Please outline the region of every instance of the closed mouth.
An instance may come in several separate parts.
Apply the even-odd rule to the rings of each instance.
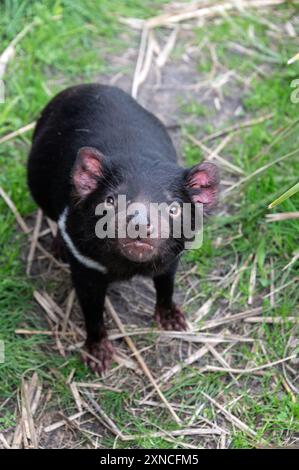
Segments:
[[[124,256],[133,261],[137,262],[141,262],[148,261],[152,256],[154,252],[154,246],[150,243],[145,240],[130,240],[126,241],[120,242],[120,248]]]
[[[129,240],[131,241],[124,242],[123,245],[124,247],[128,247],[133,246],[137,248],[147,248],[151,250],[155,249],[154,248],[150,243],[146,241],[136,240]]]

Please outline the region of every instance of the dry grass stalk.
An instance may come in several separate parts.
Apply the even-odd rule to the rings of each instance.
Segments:
[[[41,231],[40,230],[39,236],[38,238],[40,239],[50,234],[51,234],[51,230],[48,228],[49,229],[45,229]]]
[[[143,336],[147,334],[151,335],[155,334],[159,336],[159,340],[168,339],[177,339],[181,341],[191,342],[198,343],[213,343],[232,342],[251,342],[255,340],[252,338],[238,335],[230,334],[216,334],[214,335],[210,333],[198,333],[195,331],[169,331],[150,328],[134,328],[134,329],[127,331],[125,335],[121,333],[116,332],[116,330],[108,330],[107,333],[109,339],[113,340],[117,339],[124,338],[124,336]]]
[[[48,259],[60,269],[65,272],[68,273],[70,272],[69,268],[67,265],[60,262],[50,253],[38,242],[37,241],[37,246],[38,248],[44,256]]]
[[[51,321],[52,322],[57,325],[59,323],[59,319],[56,314],[53,308],[48,301],[48,299],[37,291],[34,291],[33,295],[35,299],[44,310],[46,312],[48,316]]]
[[[188,342],[197,343],[209,344],[213,345],[223,343],[249,342],[253,342],[255,339],[248,337],[244,337],[237,335],[223,334],[219,334],[213,335],[209,333],[205,333],[201,334],[200,333],[184,332],[164,331],[166,332],[161,332],[161,338],[175,338],[179,340]]]
[[[249,323],[258,323],[277,324],[282,324],[290,322],[291,323],[298,323],[299,321],[299,317],[289,316],[291,317],[284,317],[279,316],[275,317],[253,317],[244,319],[244,322]]]
[[[287,64],[290,65],[296,61],[298,61],[299,59],[299,53],[296,53],[293,57],[288,60]]]
[[[22,127],[17,130],[10,133],[4,136],[0,137],[0,144],[2,144],[17,137],[26,133],[33,129],[35,126],[36,122],[32,122],[32,123],[26,125]]]
[[[271,308],[275,308],[275,293],[274,295],[275,287],[275,273],[273,259],[271,256],[270,261],[271,270],[270,273],[270,302]]]
[[[177,364],[171,368],[161,376],[158,382],[160,386],[164,383],[169,382],[170,379],[175,375],[179,373],[183,370],[183,368],[194,363],[195,362],[199,360],[206,354],[210,351],[209,350],[207,346],[203,346],[203,347],[193,353],[189,356],[181,363]],[[146,395],[142,400],[141,402],[142,404],[146,402],[154,393],[154,391],[152,391]]]
[[[175,27],[169,36],[169,37],[164,47],[157,58],[156,61],[157,66],[161,68],[165,65],[175,45],[177,37],[178,31],[178,27]]]
[[[90,435],[102,438],[102,436],[95,433],[86,429],[84,429],[74,421],[69,421],[68,417],[63,415],[63,413],[61,413],[61,414],[65,421],[66,426],[71,430],[74,432],[75,431],[76,431],[83,435],[85,440],[87,440],[92,444],[93,448],[97,449],[98,447],[98,441],[93,440],[90,436]]]
[[[298,282],[299,278],[299,277],[296,276],[290,281],[273,290],[273,291],[263,296],[264,299],[269,298],[270,296],[275,294],[285,289],[291,285],[292,285]]]
[[[194,322],[197,323],[201,321],[202,319],[208,315],[214,302],[216,298],[216,296],[212,297],[210,297],[196,312],[194,315]]]
[[[297,398],[299,390],[297,388],[297,393],[295,394],[290,386],[289,382],[286,378],[282,376],[280,379],[281,379],[282,384],[287,392],[288,392],[291,397],[291,399],[293,403],[297,403]]]
[[[137,96],[138,90],[141,84],[144,83],[150,71],[154,52],[156,46],[156,42],[154,38],[154,34],[151,30],[148,35],[147,42],[147,46],[146,53],[144,58],[144,62],[142,68],[137,76],[136,81],[136,87],[135,85],[136,91],[135,90],[136,95],[135,96],[131,95],[135,98],[137,98]]]
[[[185,428],[180,430],[168,431],[161,431],[151,432],[147,434],[127,435],[123,436],[122,440],[126,441],[130,441],[138,439],[151,438],[163,437],[167,435],[172,437],[187,436],[196,436],[217,435],[221,435],[221,431],[217,427],[213,428]]]
[[[230,366],[226,361],[221,354],[219,354],[217,350],[211,345],[209,345],[207,346],[210,352],[219,363],[226,369],[230,369]],[[238,384],[238,382],[235,378],[231,372],[229,372],[230,375],[233,381]]]
[[[133,79],[131,94],[135,99],[137,96],[138,90],[140,82],[140,75],[144,63],[147,46],[149,31],[147,27],[143,27],[141,35],[140,44],[137,60],[134,74]]]
[[[69,384],[70,388],[70,389],[75,401],[79,412],[82,412],[83,410],[83,404],[78,390],[77,386],[75,382],[73,382]]]
[[[46,216],[46,220],[53,237],[53,238],[56,237],[57,233],[57,226],[56,222],[53,221],[47,217]]]
[[[203,448],[198,445],[186,444],[188,443],[183,442],[179,442],[179,444],[178,445],[177,439],[165,436],[164,435],[164,440],[173,444],[174,444],[176,449],[180,448],[180,447],[188,449],[192,449],[197,450]]]
[[[251,119],[247,121],[241,122],[226,128],[226,129],[218,131],[203,138],[202,141],[204,143],[218,138],[224,136],[224,135],[233,133],[238,131],[247,127],[251,127],[270,119],[273,117],[273,113],[272,113],[261,116],[259,118]]]
[[[100,406],[94,399],[91,394],[87,391],[85,391],[85,394],[87,398],[91,405],[91,406],[87,403],[83,401],[83,406],[94,416],[102,423],[104,423],[106,427],[118,437],[119,437],[123,440],[124,437],[122,433],[110,417],[104,412]],[[99,415],[95,413],[95,411],[100,414]]]
[[[233,282],[231,287],[230,294],[229,306],[231,307],[235,300],[235,293],[240,280],[242,274],[247,268],[252,258],[252,254],[250,254],[241,267],[236,271],[235,278]]]
[[[249,288],[248,304],[251,305],[252,305],[253,301],[253,299],[256,283],[257,264],[257,255],[255,255],[251,271],[250,275]]]
[[[68,332],[64,334],[63,333],[47,330],[38,330],[20,329],[16,329],[15,332],[15,334],[24,335],[43,335],[50,336],[61,335],[66,336],[64,335],[74,336],[75,333],[71,332]]]
[[[0,433],[0,441],[2,444],[5,450],[6,449],[11,449],[11,448],[6,439],[2,433]]]
[[[66,425],[66,421],[65,420],[61,420],[44,428],[43,431],[46,433],[48,433],[60,428]],[[70,421],[73,421],[77,419],[86,414],[86,411],[81,411],[83,412],[79,412],[67,418],[69,422]]]
[[[30,447],[37,449],[38,447],[38,441],[34,424],[33,417],[31,410],[31,405],[29,395],[28,387],[26,381],[22,380],[21,394],[22,406],[22,412],[23,426],[26,431],[28,442]]]
[[[222,368],[220,367],[209,365],[205,366],[205,367],[199,370],[202,372],[226,372],[230,373],[243,374],[254,373],[265,369],[270,368],[283,363],[291,360],[297,357],[295,353],[292,355],[287,357],[276,361],[265,364],[261,366],[258,366],[251,368],[238,369],[229,367]]]
[[[9,44],[0,56],[0,80],[3,80],[8,63],[12,60],[15,54],[15,47],[11,44]]]
[[[248,56],[252,63],[257,56],[264,62],[273,64],[274,63],[279,63],[279,59],[273,58],[274,57],[269,57],[266,55],[255,50],[246,47],[234,42],[228,41],[227,45],[228,49],[239,54],[243,56]]]
[[[3,189],[4,188],[0,187],[0,195],[3,199],[12,212],[17,222],[24,233],[29,234],[31,230],[30,229],[17,209],[15,205],[11,199],[8,195]],[[1,145],[1,140],[0,143]]]
[[[42,223],[43,214],[40,208],[37,212],[36,222],[34,228],[30,247],[28,255],[27,262],[26,274],[29,276],[31,270],[32,264],[34,257],[38,239]]]
[[[205,398],[209,400],[215,407],[219,409],[222,414],[232,423],[238,428],[242,431],[249,435],[254,437],[256,436],[256,432],[254,431],[248,426],[244,423],[238,418],[228,411],[220,404],[215,400],[207,394],[205,392],[201,392]]]
[[[137,348],[131,338],[126,335],[126,332],[123,324],[108,297],[106,299],[105,305],[108,312],[109,312],[117,326],[124,335],[124,339],[125,339],[129,347],[134,354],[141,368],[153,386],[156,392],[164,403],[175,420],[178,425],[181,421],[161,391],[151,373],[148,367],[144,361]]]
[[[233,191],[235,190],[244,184],[248,182],[273,166],[297,154],[299,150],[295,149],[287,154],[280,157],[259,168],[255,171],[249,175],[241,179],[236,183],[231,186],[224,191],[223,192],[223,196],[226,197]]]
[[[137,374],[142,374],[142,372],[137,363],[132,358],[127,356],[122,352],[118,351],[113,353],[113,361],[115,361],[118,365],[117,369],[121,367],[125,367],[132,370]],[[113,372],[117,370],[116,369],[114,370],[113,368]]]
[[[296,396],[296,401],[299,395],[299,390],[298,388],[293,382],[289,376],[289,374],[287,370],[287,365],[285,361],[282,365],[283,375],[284,378],[288,386],[291,390]],[[285,348],[284,353],[286,355],[291,347],[293,344],[293,346],[298,345],[297,333],[298,333],[297,329],[297,325],[292,331]],[[294,377],[296,377],[298,383],[298,371],[299,370],[295,369],[292,372]],[[288,370],[292,370],[289,367]]]
[[[122,22],[127,24],[134,28],[139,29],[142,27],[152,28],[169,26],[186,21],[195,19],[210,18],[216,16],[221,16],[232,10],[250,8],[263,8],[263,7],[279,5],[285,2],[285,0],[240,0],[237,2],[234,0],[228,1],[221,4],[215,4],[207,6],[204,6],[200,8],[197,2],[188,5],[188,3],[181,8],[179,13],[165,13],[149,19],[148,20],[130,19],[122,18]]]
[[[0,195],[3,199],[12,212],[18,224],[22,230],[25,234],[29,235],[31,234],[31,230],[28,226],[23,218],[20,214],[15,205],[11,199],[8,195],[3,189],[4,188],[0,187]],[[69,269],[65,267],[66,266],[56,260],[37,240],[36,242],[36,247],[49,259],[60,268],[68,272],[69,272]]]
[[[297,251],[296,251],[290,262],[283,268],[283,272],[284,271],[288,269],[295,263],[299,260],[299,250]]]
[[[113,387],[104,385],[104,384],[99,383],[83,382],[76,382],[76,386],[80,388],[90,388],[95,389],[106,390],[119,393],[123,393],[125,391],[118,388]]]
[[[62,327],[62,334],[65,334],[70,317],[70,316],[73,306],[75,298],[75,291],[76,290],[72,289],[68,297],[67,302],[65,316],[63,320]]]
[[[33,418],[38,407],[42,391],[42,387],[39,383],[37,374],[34,373],[30,381],[26,382],[23,378],[21,386],[21,415],[19,423],[16,427],[11,448],[20,448],[23,442],[23,447],[38,448],[38,439],[34,424]]]
[[[32,28],[37,24],[36,20],[29,24],[24,27],[22,31],[19,32],[6,48],[0,56],[0,80],[3,80],[4,75],[8,64],[13,58],[15,55],[15,47]]]
[[[218,158],[216,157],[220,155],[219,154],[227,145],[232,139],[232,135],[226,135],[217,146],[215,149],[211,150],[203,144],[201,144],[205,146],[203,147],[205,150],[206,148],[209,153],[209,159]],[[236,166],[233,166],[233,169],[234,168],[242,174],[244,174],[243,170]],[[225,163],[227,163],[226,160]]]
[[[193,415],[194,406],[184,404],[184,408],[182,409],[181,405],[173,402],[171,402],[173,409],[180,411],[186,415]],[[165,404],[160,401],[150,400],[145,401],[143,400],[137,400],[137,404],[142,406],[144,405],[152,407],[161,408],[165,409]],[[194,424],[189,422],[188,421],[188,426],[192,424]]]
[[[53,312],[55,312],[62,321],[64,320],[65,314],[63,310],[45,291],[42,296],[40,295]],[[75,323],[69,319],[68,324],[72,331],[76,332],[81,338],[85,338],[85,331],[81,328]]]
[[[67,384],[65,385],[70,385],[73,381],[74,376],[76,372],[76,370],[74,367],[69,374],[67,378],[65,383]]]
[[[63,358],[66,358],[66,355],[64,347],[59,337],[59,335],[57,329],[55,329],[55,333],[54,335],[57,349],[60,354]]]
[[[299,219],[299,213],[298,211],[296,212],[277,213],[272,214],[268,214],[264,217],[266,217],[266,222],[268,223],[282,221],[295,219]]]
[[[262,307],[258,307],[253,309],[242,312],[232,315],[225,316],[221,318],[218,320],[212,320],[207,322],[200,327],[200,331],[208,329],[215,328],[219,326],[237,321],[242,320],[251,316],[262,313]]]
[[[226,436],[225,434],[221,434],[220,438],[219,447],[221,449],[225,449],[227,448],[226,443]]]
[[[229,434],[226,430],[220,427],[217,423],[213,422],[204,416],[201,415],[202,410],[205,408],[205,403],[201,403],[197,408],[195,412],[192,416],[188,423],[189,426],[193,425],[195,421],[196,421],[200,420],[209,425],[216,428],[220,431],[220,433],[225,435]]]
[[[233,164],[219,155],[219,153],[231,139],[231,135],[226,136],[226,138],[219,144],[215,150],[211,150],[200,141],[193,136],[189,134],[187,134],[187,136],[191,142],[198,146],[205,151],[208,155],[207,159],[210,160],[216,159],[222,166],[234,173],[240,175],[244,175],[244,173],[242,169],[241,169],[237,166]]]

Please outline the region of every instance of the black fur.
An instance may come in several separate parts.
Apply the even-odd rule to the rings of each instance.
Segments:
[[[173,285],[179,255],[183,248],[183,240],[174,239],[162,240],[158,247],[157,254],[147,262],[135,262],[128,259],[119,250],[118,241],[109,239],[101,240],[95,236],[95,225],[97,218],[94,213],[96,205],[110,195],[126,194],[128,200],[134,201],[140,195],[148,202],[190,202],[194,188],[187,188],[189,171],[177,166],[175,149],[163,125],[155,116],[144,109],[130,96],[118,88],[95,84],[75,86],[62,92],[46,106],[39,119],[34,133],[32,146],[28,163],[28,183],[33,197],[47,216],[56,221],[67,205],[69,209],[69,216],[67,220],[67,232],[81,253],[99,262],[107,268],[107,274],[103,274],[83,266],[68,252],[73,281],[86,321],[88,345],[98,342],[106,335],[103,323],[103,308],[106,289],[111,281],[130,278],[136,274],[152,276],[157,292],[157,308],[173,309]],[[103,175],[98,178],[97,188],[84,199],[77,196],[72,178],[78,150],[83,147],[93,147],[103,154]],[[88,349],[94,354],[94,349]]]

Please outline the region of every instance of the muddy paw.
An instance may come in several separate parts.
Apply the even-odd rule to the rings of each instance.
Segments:
[[[93,372],[97,373],[102,374],[107,371],[111,362],[114,350],[114,349],[111,343],[107,338],[103,338],[100,342],[86,342],[85,346],[85,350],[82,354],[83,361]]]
[[[168,330],[174,330],[178,331],[187,329],[187,325],[186,323],[184,314],[181,309],[174,305],[170,308],[165,308],[160,306],[156,306],[155,315],[154,314],[155,319],[161,328]]]

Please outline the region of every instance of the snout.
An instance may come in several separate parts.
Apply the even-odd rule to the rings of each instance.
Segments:
[[[130,260],[136,262],[146,262],[150,260],[154,255],[156,250],[152,239],[120,239],[119,244],[120,250],[125,257]]]
[[[118,238],[119,249],[124,256],[131,261],[141,263],[150,261],[158,253],[161,242],[159,234],[159,223],[158,219],[150,220],[149,213],[149,208],[145,205],[141,203],[136,203],[131,205],[130,209],[122,221],[126,224],[126,238]]]

